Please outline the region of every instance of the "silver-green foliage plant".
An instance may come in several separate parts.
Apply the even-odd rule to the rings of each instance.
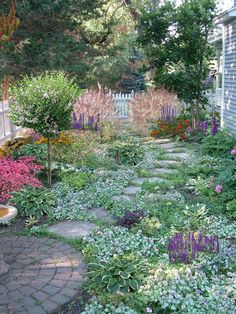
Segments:
[[[89,284],[93,291],[96,289],[107,292],[112,293],[125,293],[137,291],[141,284],[145,274],[147,271],[147,267],[144,262],[144,261],[136,257],[127,255],[128,256],[114,256],[107,262],[99,261],[101,262],[93,262],[88,264],[88,270],[87,276],[89,280]]]
[[[235,282],[235,273],[228,276],[220,275],[209,277],[200,269],[198,270],[194,270],[190,267],[185,266],[176,268],[171,268],[169,266],[159,265],[154,273],[148,278],[146,284],[140,288],[140,293],[147,297],[150,302],[158,303],[159,307],[166,312],[171,313],[208,314],[209,313],[215,314],[224,312],[231,314],[235,313],[235,305],[234,301],[236,296]]]
[[[51,150],[50,139],[56,136],[58,131],[70,129],[71,116],[73,109],[73,104],[75,99],[78,94],[78,90],[73,79],[68,78],[63,72],[47,72],[34,77],[27,76],[22,79],[19,84],[13,87],[12,92],[13,100],[12,100],[10,116],[11,120],[15,125],[33,129],[36,132],[48,139],[48,184],[51,185]]]
[[[95,300],[91,303],[86,305],[85,310],[81,313],[84,314],[105,314],[103,313],[110,314],[138,314],[138,312],[129,307],[124,305],[123,303],[116,305],[112,304],[108,304],[104,305],[100,304]]]
[[[108,262],[114,255],[121,256],[125,254],[130,253],[140,257],[155,257],[159,255],[159,243],[156,238],[148,237],[143,234],[141,230],[136,233],[132,233],[127,230],[127,228],[117,226],[110,229],[106,228],[101,231],[97,230],[87,237],[84,240],[85,247],[83,252],[87,255],[96,257],[99,261],[103,261]]]

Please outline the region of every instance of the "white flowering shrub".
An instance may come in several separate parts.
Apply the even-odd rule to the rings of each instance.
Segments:
[[[121,255],[131,252],[139,256],[150,257],[157,256],[159,252],[158,250],[159,246],[155,238],[149,237],[144,236],[141,230],[134,234],[128,231],[127,228],[117,226],[109,229],[98,230],[83,240],[86,246],[84,250],[84,254],[92,255],[98,259],[104,261],[108,261],[112,256],[117,255]]]

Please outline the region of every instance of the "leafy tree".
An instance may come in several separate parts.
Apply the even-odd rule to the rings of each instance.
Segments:
[[[14,49],[6,55],[0,57],[1,61],[0,70],[0,80],[6,72],[11,75],[16,79],[22,75],[29,74],[37,74],[47,70],[62,70],[76,76],[78,82],[83,89],[99,83],[104,86],[118,90],[121,88],[121,83],[126,74],[130,69],[130,58],[133,54],[133,48],[135,44],[135,26],[134,22],[130,17],[129,10],[123,1],[113,0],[44,0],[40,1],[36,0],[17,0],[15,3],[17,15],[21,22],[18,30],[14,35],[11,43],[16,43],[18,47],[17,51]],[[6,12],[9,8],[9,0],[4,0],[0,5],[0,11],[3,7]]]
[[[139,39],[141,45],[144,49],[150,64],[155,70],[154,80],[156,85],[162,85],[171,90],[175,90],[179,98],[189,104],[191,109],[193,120],[193,126],[198,129],[199,125],[200,113],[201,106],[206,103],[206,99],[203,94],[204,84],[203,82],[208,72],[208,64],[213,54],[213,48],[208,42],[208,36],[213,24],[213,20],[215,15],[215,0],[186,0],[176,8],[172,1],[167,1],[155,11],[148,11],[144,12],[141,18],[141,23],[143,32]]]
[[[13,101],[11,107],[10,118],[15,125],[33,129],[36,132],[47,138],[48,152],[48,185],[51,186],[51,144],[50,140],[54,137],[62,130],[70,129],[71,123],[71,117],[73,109],[73,102],[78,94],[78,90],[72,79],[68,79],[63,72],[56,72],[52,73],[48,73],[33,77],[24,77],[22,81],[12,89]]]

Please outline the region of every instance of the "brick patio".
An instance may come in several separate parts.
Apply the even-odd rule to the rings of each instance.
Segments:
[[[49,313],[68,301],[76,294],[83,281],[83,276],[86,271],[86,265],[84,264],[82,255],[66,244],[52,239],[20,236],[1,237],[2,248],[5,260],[10,266],[10,271],[6,274],[1,276],[0,281],[0,314],[15,314],[22,313],[38,314]]]

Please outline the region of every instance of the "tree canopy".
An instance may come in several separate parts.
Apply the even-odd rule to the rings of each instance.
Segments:
[[[204,88],[203,82],[207,75],[209,62],[213,54],[213,48],[208,42],[208,36],[213,24],[216,6],[214,0],[186,0],[176,8],[173,1],[167,1],[156,10],[151,10],[144,12],[141,18],[142,32],[140,36],[139,41],[145,52],[150,65],[155,71],[154,80],[156,85],[162,85],[171,90],[175,90],[179,98],[192,106],[191,107],[196,127],[199,122],[199,106],[206,101],[202,92]]]

